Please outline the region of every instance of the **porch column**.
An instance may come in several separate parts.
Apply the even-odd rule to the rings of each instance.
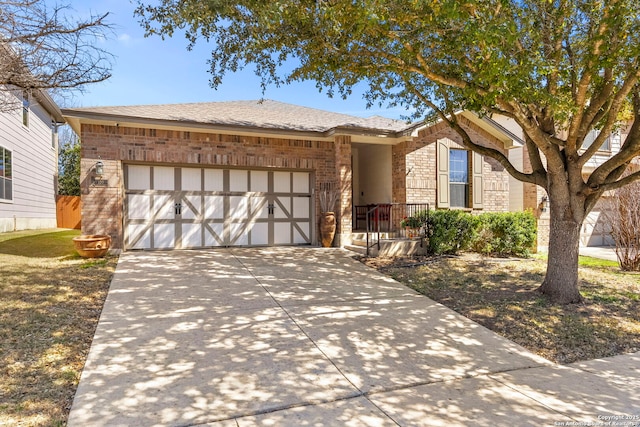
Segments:
[[[352,180],[353,176],[351,162],[352,149],[350,136],[336,136],[334,142],[334,148],[336,172],[336,179],[340,194],[336,232],[335,245],[341,247],[351,243],[352,223]]]
[[[407,187],[406,183],[407,177],[407,164],[406,157],[408,152],[407,143],[408,142],[404,141],[392,147],[392,199],[393,203],[399,203],[403,204],[407,203]]]

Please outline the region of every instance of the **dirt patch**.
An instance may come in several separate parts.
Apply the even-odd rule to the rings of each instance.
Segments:
[[[549,360],[563,364],[626,353],[640,351],[640,275],[631,273],[626,273],[610,263],[592,259],[580,266],[580,288],[585,303],[562,306],[553,304],[536,291],[543,280],[546,266],[545,259],[493,258],[472,254],[457,256],[394,258],[359,258],[362,262],[390,276],[432,299],[452,309]]]
[[[37,257],[14,255],[0,252],[0,370],[0,425],[33,426],[52,426],[65,424],[117,261],[117,257],[94,260],[85,260],[73,255],[46,259],[39,250]],[[8,247],[11,242],[5,240],[4,245]]]

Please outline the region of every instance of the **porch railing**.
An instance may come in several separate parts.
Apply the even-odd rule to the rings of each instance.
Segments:
[[[409,204],[395,203],[388,204],[380,204],[360,205],[354,206],[353,219],[353,231],[364,231],[366,234],[366,240],[367,256],[372,247],[377,246],[378,251],[380,248],[380,237],[381,233],[393,233],[393,237],[400,238],[406,238],[410,237],[406,228],[401,225],[405,218],[413,217],[420,213],[429,210],[429,203],[413,203]],[[416,230],[419,234],[423,234],[423,230]]]

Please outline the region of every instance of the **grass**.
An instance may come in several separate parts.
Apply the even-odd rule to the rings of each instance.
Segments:
[[[65,426],[68,414],[117,260],[115,256],[97,260],[83,260],[75,252],[71,238],[80,232],[49,230],[0,234],[0,338],[0,425],[33,426]]]
[[[0,234],[0,254],[11,255],[33,258],[56,258],[60,257],[79,258],[75,250],[71,239],[80,235],[80,230],[74,230],[39,232],[36,230],[32,230],[27,232],[7,233]]]
[[[461,256],[414,259],[364,259],[363,261],[412,288],[549,360],[562,364],[631,352],[640,351],[640,275],[621,271],[615,262],[580,256],[580,288],[585,303],[560,306],[552,303],[535,291],[544,279],[546,261],[543,255],[528,259],[494,259],[471,254]]]

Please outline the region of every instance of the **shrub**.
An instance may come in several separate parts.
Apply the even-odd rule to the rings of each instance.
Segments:
[[[531,211],[525,212],[517,212],[485,213],[478,216],[479,222],[479,231],[476,238],[473,243],[472,248],[474,251],[486,254],[505,256],[513,255],[518,256],[528,256],[532,247],[535,242],[537,232],[536,221]]]
[[[611,234],[614,240],[616,247],[616,253],[622,270],[629,271],[640,271],[640,182],[635,182],[618,190],[613,198],[610,199],[608,209],[603,210],[604,216],[611,226]]]
[[[419,229],[426,226],[429,213],[427,210],[422,210],[414,213],[412,216],[406,217],[400,223],[401,227],[408,227],[412,228]]]
[[[435,255],[444,254],[455,254],[461,250],[468,249],[473,241],[476,234],[478,223],[477,217],[463,211],[455,210],[436,210],[430,212],[428,216],[426,226],[427,248],[428,252]]]

